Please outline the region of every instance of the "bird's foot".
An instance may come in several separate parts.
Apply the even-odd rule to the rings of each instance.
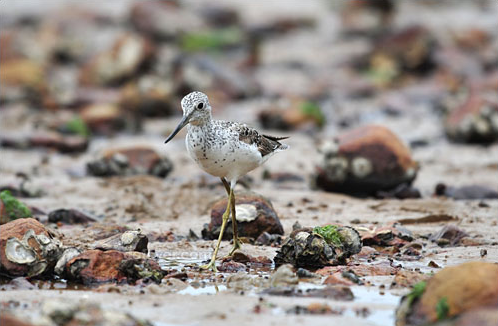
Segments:
[[[215,273],[218,272],[217,267],[216,269],[216,264],[214,259],[210,259],[212,260],[207,264],[202,265],[201,264],[200,269],[206,270],[210,270]]]
[[[232,248],[228,255],[228,256],[232,256],[234,253],[236,251],[241,248],[241,242],[237,236],[235,239],[234,237],[234,243]]]

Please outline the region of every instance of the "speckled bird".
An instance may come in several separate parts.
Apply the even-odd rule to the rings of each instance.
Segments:
[[[278,137],[263,135],[254,129],[244,124],[239,123],[212,119],[211,107],[207,96],[201,92],[192,92],[184,97],[181,102],[183,117],[178,125],[165,141],[167,143],[184,127],[188,124],[188,132],[186,136],[186,148],[192,159],[206,172],[221,179],[228,196],[228,204],[222,218],[222,224],[217,244],[210,261],[207,265],[202,265],[201,268],[216,271],[215,261],[227,222],[231,214],[233,230],[233,247],[228,255],[232,255],[241,245],[237,231],[234,188],[238,179],[267,161],[273,154],[289,148],[289,146],[278,142],[289,137]]]

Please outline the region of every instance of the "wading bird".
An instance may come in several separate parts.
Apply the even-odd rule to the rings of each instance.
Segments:
[[[289,137],[276,137],[259,134],[256,130],[240,123],[212,119],[211,108],[207,96],[200,92],[192,92],[184,97],[181,101],[181,105],[183,112],[183,117],[178,125],[165,141],[167,143],[184,127],[188,124],[188,132],[186,136],[186,144],[187,150],[191,157],[205,172],[220,178],[226,190],[228,197],[227,207],[222,217],[222,224],[216,247],[209,263],[200,267],[204,269],[209,269],[216,271],[215,261],[227,222],[231,213],[233,230],[233,247],[228,255],[232,255],[241,245],[237,232],[234,188],[238,179],[250,171],[260,166],[275,153],[287,149],[288,145],[278,142]]]

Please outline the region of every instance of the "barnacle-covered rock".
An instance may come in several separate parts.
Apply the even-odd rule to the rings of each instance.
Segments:
[[[484,262],[469,262],[457,266],[445,268],[436,274],[426,282],[415,285],[413,291],[402,299],[396,313],[396,325],[424,325],[448,318],[452,318],[480,308],[491,307],[496,310],[498,306],[498,265]]]
[[[87,166],[88,173],[95,176],[108,176],[125,175],[148,174],[160,177],[166,177],[173,168],[171,161],[165,157],[161,157],[156,151],[151,148],[138,146],[136,147],[132,147],[120,149],[109,150],[105,152],[102,158],[88,163]]]
[[[368,125],[351,130],[339,136],[336,140],[324,142],[320,148],[322,156],[321,162],[317,167],[317,172],[315,176],[315,182],[318,187],[328,191],[342,192],[359,195],[372,195],[381,190],[391,189],[403,183],[410,184],[416,177],[418,166],[413,160],[407,147],[388,129],[382,126],[374,125]]]
[[[448,108],[449,113],[445,121],[445,130],[448,137],[454,141],[468,143],[491,143],[498,140],[498,101],[492,99],[481,92],[474,88],[469,91],[464,102],[457,104],[453,107]]]
[[[0,227],[0,272],[12,277],[23,276],[35,276],[51,271],[62,253],[62,243],[57,239],[40,223],[32,218],[23,218],[17,219],[1,226]]]
[[[358,232],[354,229],[350,227],[339,227],[331,225],[323,227],[317,227],[313,229],[302,229],[293,231],[281,247],[274,259],[275,264],[278,266],[287,263],[291,264],[296,267],[321,267],[329,265],[336,265],[345,263],[347,258],[361,251],[361,239]]]
[[[237,193],[235,197],[236,214],[238,231],[239,236],[252,238],[256,239],[265,232],[272,234],[283,234],[283,228],[277,215],[270,201],[266,198],[260,195],[250,192]],[[205,225],[202,231],[202,237],[205,239],[217,239],[221,228],[222,220],[222,216],[227,206],[227,197],[214,203],[211,209],[211,222]],[[233,231],[231,225],[231,219],[229,219],[223,237],[224,240],[230,240],[233,236]]]
[[[150,279],[159,284],[164,274],[159,265],[154,260],[148,259],[146,255],[136,252],[127,253],[115,250],[101,251],[103,250],[87,250],[67,262],[66,267],[66,274],[69,279],[86,284],[113,282],[120,283],[125,282],[132,283],[139,279]]]
[[[125,252],[132,251],[147,253],[148,240],[147,236],[140,231],[126,231],[126,232],[112,236],[109,238],[99,241],[93,246],[95,249],[108,250],[116,250]]]

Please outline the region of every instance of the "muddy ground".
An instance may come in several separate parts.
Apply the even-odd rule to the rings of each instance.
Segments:
[[[454,144],[445,135],[442,116],[435,112],[434,101],[443,92],[430,76],[399,86],[376,89],[373,96],[358,99],[344,95],[346,87],[355,80],[344,72],[344,59],[369,50],[365,38],[341,38],[340,7],[327,2],[285,3],[284,7],[257,2],[234,5],[244,20],[255,24],[282,17],[312,17],[317,25],[311,29],[296,29],[281,36],[269,38],[263,43],[259,68],[253,74],[264,91],[259,95],[240,100],[225,97],[213,103],[215,118],[242,121],[270,134],[289,135],[290,150],[279,153],[237,185],[236,192],[247,188],[270,199],[288,237],[296,221],[304,227],[332,224],[375,228],[401,222],[419,240],[452,223],[468,233],[467,242],[445,248],[426,240],[419,259],[382,255],[372,262],[365,257],[352,257],[350,265],[384,266],[427,274],[434,273],[442,268],[474,260],[498,262],[498,199],[459,200],[433,196],[436,183],[444,183],[451,186],[482,185],[496,190],[498,177],[498,145]],[[13,284],[7,278],[1,281],[0,309],[36,324],[46,302],[94,302],[106,309],[126,312],[157,325],[208,325],[303,324],[394,325],[394,311],[402,296],[410,291],[410,287],[392,287],[394,274],[370,270],[361,278],[367,285],[352,285],[353,301],[266,295],[261,287],[243,291],[226,288],[226,280],[234,273],[199,272],[196,266],[210,257],[216,241],[185,239],[191,230],[199,236],[205,223],[210,223],[210,204],[226,195],[219,180],[202,172],[188,156],[184,144],[184,130],[171,143],[164,145],[165,136],[178,124],[180,109],[177,100],[174,116],[144,117],[143,129],[138,135],[123,130],[113,135],[93,135],[86,151],[76,154],[66,154],[41,148],[16,149],[0,146],[0,186],[19,185],[24,176],[29,179],[29,189],[42,189],[43,196],[21,199],[29,206],[37,209],[39,219],[60,234],[65,245],[88,249],[95,240],[94,235],[100,225],[138,229],[149,236],[149,256],[156,258],[164,269],[188,272],[189,278],[176,285],[114,285],[86,286],[67,283],[63,280],[31,281],[34,286]],[[420,191],[422,199],[390,199],[360,198],[322,191],[313,186],[312,177],[321,158],[316,145],[323,139],[330,139],[345,130],[369,123],[381,124],[390,128],[410,149],[420,168],[412,185]],[[496,36],[498,8],[496,2],[482,2],[485,9],[476,4],[447,2],[437,5],[430,1],[419,4],[403,0],[398,6],[392,29],[418,22],[445,41],[449,30],[461,30],[476,26]],[[258,113],[271,102],[271,96],[308,98],[318,83],[325,84],[331,95],[320,102],[327,121],[323,129],[289,130],[264,130],[258,120]],[[172,161],[174,169],[165,179],[147,175],[102,177],[88,176],[86,163],[99,157],[104,149],[149,145]],[[55,121],[60,111],[26,104],[22,102],[2,103],[0,110],[0,129],[2,134],[29,134],[35,127],[44,129],[47,121]],[[48,224],[46,213],[59,208],[74,208],[92,214],[98,221],[87,225]],[[274,257],[279,246],[259,246],[245,243],[240,251],[251,256]],[[2,14],[12,21],[34,9],[1,1]],[[308,307],[311,303],[324,303],[337,312],[321,314],[300,314],[296,306]],[[402,104],[395,115],[383,110],[384,99],[400,96]],[[279,182],[263,177],[268,173],[286,172],[301,179]],[[266,268],[250,268],[246,273],[255,277],[268,278],[274,270],[274,265]],[[132,3],[109,6],[116,17],[125,17]],[[313,281],[301,280],[299,288],[321,288],[323,278]],[[220,257],[226,255],[231,247],[229,241],[222,241]],[[183,4],[194,11],[203,6],[199,3],[190,1]],[[171,235],[173,241],[155,240],[153,235]],[[47,6],[42,12],[54,12],[63,4]],[[438,216],[427,223],[416,220],[430,215]]]

